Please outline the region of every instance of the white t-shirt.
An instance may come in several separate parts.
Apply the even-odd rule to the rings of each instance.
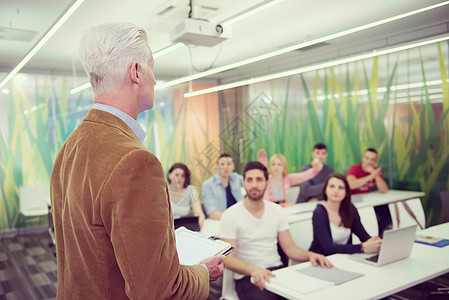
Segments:
[[[288,223],[282,207],[275,203],[263,199],[265,207],[262,217],[259,219],[253,216],[245,207],[242,201],[235,204],[226,210],[223,214],[220,223],[220,237],[227,239],[235,239],[237,244],[237,250],[236,254],[239,259],[262,268],[274,267],[282,264],[277,248],[277,233],[289,229]],[[244,276],[240,274],[236,274],[234,279],[239,279]]]
[[[345,244],[348,242],[351,232],[351,230],[342,226],[341,227],[337,226],[332,223],[330,223],[330,226],[332,238],[334,243],[337,244]]]

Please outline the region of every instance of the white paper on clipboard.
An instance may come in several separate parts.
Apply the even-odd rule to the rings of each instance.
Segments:
[[[175,230],[176,244],[180,264],[185,265],[193,265],[198,264],[204,259],[208,257],[215,256],[219,255],[224,253],[231,248],[231,244],[228,243],[221,240],[216,240],[200,233],[189,230],[184,227],[181,227]]]

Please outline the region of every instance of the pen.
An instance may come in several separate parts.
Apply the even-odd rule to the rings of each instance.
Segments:
[[[231,247],[225,251],[222,255],[226,255],[225,256],[229,254],[235,250],[235,248],[233,247]]]

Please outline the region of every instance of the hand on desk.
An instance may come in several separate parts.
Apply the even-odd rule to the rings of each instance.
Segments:
[[[309,259],[312,265],[315,266],[320,265],[321,267],[332,268],[333,266],[331,262],[323,255],[312,252],[309,251]]]
[[[382,240],[380,237],[376,236],[369,239],[363,243],[362,244],[362,252],[379,252],[382,244]]]
[[[257,267],[256,268],[251,274],[251,278],[253,279],[254,283],[261,291],[265,289],[265,282],[269,282],[270,277],[275,277],[275,275],[269,270]]]
[[[218,278],[222,276],[224,269],[224,265],[223,263],[225,258],[224,254],[220,256],[215,256],[207,258],[200,262],[200,264],[204,264],[207,268],[209,273],[209,277],[210,281],[214,281],[218,279]]]

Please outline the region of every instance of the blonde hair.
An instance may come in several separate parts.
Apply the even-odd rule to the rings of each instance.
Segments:
[[[283,174],[281,175],[286,176],[288,173],[288,167],[286,157],[281,154],[275,154],[271,156],[268,167],[268,171],[271,175],[271,166],[277,158],[278,159],[280,160],[282,165],[283,165]]]

